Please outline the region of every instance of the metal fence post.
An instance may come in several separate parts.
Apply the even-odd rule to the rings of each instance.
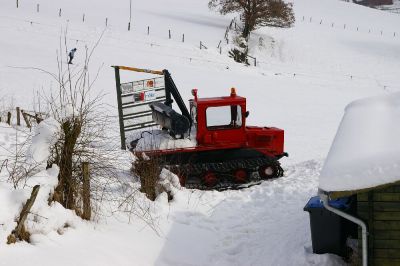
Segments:
[[[120,83],[120,78],[119,67],[114,65],[115,73],[116,84],[117,94],[118,109],[119,117],[120,132],[121,140],[121,148],[122,150],[126,150],[126,141],[124,127],[123,120],[122,103],[122,99],[121,95],[122,95]]]

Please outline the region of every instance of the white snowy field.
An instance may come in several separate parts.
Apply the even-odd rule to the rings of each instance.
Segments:
[[[91,59],[90,69],[94,73],[101,69],[95,85],[96,91],[106,93],[104,102],[114,107],[116,129],[118,125],[113,65],[122,65],[170,71],[184,99],[189,100],[191,88],[199,88],[199,97],[227,95],[231,87],[236,87],[239,95],[246,97],[250,115],[247,123],[262,126],[275,126],[285,129],[285,149],[291,156],[281,161],[286,172],[285,177],[242,191],[208,192],[181,190],[174,201],[168,204],[163,198],[155,203],[152,210],[157,218],[157,234],[137,218],[128,223],[124,214],[101,218],[97,223],[84,222],[56,206],[43,210],[51,219],[41,219],[43,230],[34,230],[33,244],[21,243],[9,246],[5,244],[5,238],[15,226],[13,219],[18,213],[18,207],[29,195],[29,188],[15,192],[1,179],[0,192],[10,202],[11,206],[0,205],[0,265],[162,265],[339,265],[343,263],[337,256],[312,254],[308,215],[303,208],[309,198],[316,194],[321,164],[329,149],[346,104],[361,97],[384,94],[400,90],[400,16],[336,0],[295,0],[294,7],[297,22],[292,29],[261,28],[252,35],[250,53],[258,59],[257,67],[239,65],[226,55],[228,47],[224,42],[224,32],[234,15],[224,17],[208,9],[206,0],[176,0],[132,1],[132,31],[127,31],[129,16],[129,1],[83,0],[54,0],[20,1],[18,10],[13,0],[0,2],[0,91],[3,97],[2,107],[18,106],[31,110],[37,90],[47,95],[58,86],[49,76],[31,68],[39,68],[57,74],[56,52],[66,29],[68,48],[78,47],[73,67],[77,69],[83,65],[85,45],[91,50],[104,30],[104,34]],[[10,141],[15,132],[6,127],[1,133],[2,157],[11,146]],[[130,73],[123,76],[123,81],[139,80],[142,76]],[[222,55],[216,47],[221,39],[223,44]],[[199,49],[200,41],[207,46],[207,50]],[[68,229],[61,226],[66,220],[69,225]],[[28,217],[34,226],[36,217]]]

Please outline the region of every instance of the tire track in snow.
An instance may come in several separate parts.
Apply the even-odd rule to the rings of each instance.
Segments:
[[[225,201],[218,205],[214,210],[210,218],[218,226],[214,227],[217,238],[214,248],[214,252],[209,256],[209,265],[336,265],[341,264],[341,260],[335,256],[327,255],[312,255],[310,237],[308,213],[304,212],[303,208],[309,198],[317,193],[318,179],[322,161],[312,160],[290,166],[286,171],[286,176],[251,188],[236,192],[229,192]]]

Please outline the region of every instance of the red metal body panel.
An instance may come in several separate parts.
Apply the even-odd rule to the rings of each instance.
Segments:
[[[161,150],[154,150],[150,153],[157,154],[167,154],[181,152],[206,151],[221,149],[251,148],[259,151],[268,156],[281,156],[284,152],[284,130],[272,127],[264,127],[246,126],[246,98],[238,96],[234,92],[229,96],[225,97],[203,98],[197,98],[197,93],[191,104],[196,107],[197,133],[196,137],[197,143],[197,147]],[[222,128],[216,127],[213,128],[207,127],[207,108],[212,107],[221,107],[223,106],[240,106],[240,111],[241,121],[241,125],[235,128],[231,127]]]
[[[199,98],[195,97],[194,103],[197,107],[197,139],[198,147],[212,147],[215,149],[240,147],[245,148],[254,148],[267,155],[280,155],[284,153],[284,133],[283,129],[262,127],[248,126],[246,128],[246,98],[237,96],[235,90],[230,96],[226,97],[204,98]],[[242,125],[238,128],[226,129],[218,129],[214,130],[207,128],[206,123],[207,119],[206,112],[207,108],[211,107],[226,106],[236,106],[234,105],[240,106],[241,114]]]
[[[246,133],[248,142],[246,146],[254,148],[267,155],[280,155],[284,153],[284,130],[278,128],[270,127],[272,128],[262,127],[257,127],[251,126],[253,127],[246,127]]]
[[[228,97],[208,98],[197,99],[195,103],[197,107],[197,135],[196,139],[199,146],[211,146],[221,148],[228,148],[232,145],[242,147],[246,146],[245,120],[244,115],[246,111],[246,99],[242,97],[237,96]],[[240,106],[241,112],[242,120],[242,126],[238,128],[213,129],[207,128],[207,119],[206,112],[207,108],[211,107],[232,106],[230,105]]]

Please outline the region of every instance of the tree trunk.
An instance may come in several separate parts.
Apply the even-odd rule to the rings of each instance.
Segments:
[[[244,19],[244,25],[242,33],[242,38],[243,36],[246,40],[247,41],[250,35],[251,31],[253,31],[255,26],[255,17],[250,14],[245,14],[243,15]]]
[[[72,174],[73,159],[72,161],[74,148],[77,140],[81,132],[81,123],[79,119],[76,118],[72,120],[68,120],[62,124],[64,135],[64,143],[59,165],[60,169],[59,176],[59,182],[56,188],[56,192],[58,196],[55,199],[61,203],[65,207],[69,209],[75,209],[75,204],[76,182]]]
[[[245,23],[242,34],[242,37],[246,39],[247,41],[250,34],[250,32],[251,32],[249,23],[246,20]]]

